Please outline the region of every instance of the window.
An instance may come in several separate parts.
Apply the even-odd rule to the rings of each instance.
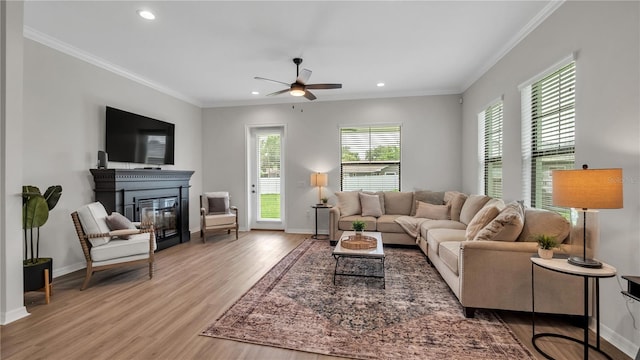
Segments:
[[[340,129],[341,161],[341,191],[363,190],[368,191],[400,191],[400,126],[380,126],[378,127],[345,127]]]
[[[575,60],[565,64],[522,89],[523,118],[523,180],[525,184],[525,200],[533,207],[555,210],[569,217],[569,210],[564,208],[557,208],[552,205],[552,170],[574,169],[575,158]]]
[[[500,99],[500,101],[490,106],[478,115],[481,135],[480,162],[481,160],[483,174],[481,177],[483,181],[484,194],[496,198],[502,198],[502,159],[503,137],[503,103]]]

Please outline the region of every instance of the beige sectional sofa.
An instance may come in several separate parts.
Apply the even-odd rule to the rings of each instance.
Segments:
[[[383,244],[416,245],[424,252],[432,266],[436,268],[462,305],[466,316],[472,317],[476,308],[531,311],[531,256],[537,253],[537,245],[533,235],[546,234],[567,242],[570,231],[570,223],[557,213],[543,210],[526,208],[516,202],[505,204],[501,199],[494,199],[481,195],[469,195],[453,191],[445,192],[417,191],[413,192],[379,192],[375,193],[347,192],[336,192],[337,204],[330,210],[330,239],[338,239],[343,231],[351,230],[351,222],[355,220],[365,221],[367,231],[381,231]],[[582,315],[582,279],[536,268],[536,312]],[[569,245],[564,243],[558,252],[569,252]]]

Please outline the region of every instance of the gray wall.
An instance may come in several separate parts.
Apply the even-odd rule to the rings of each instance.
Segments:
[[[600,211],[600,235],[599,258],[617,268],[619,275],[640,275],[640,232],[638,219],[640,219],[640,128],[639,124],[640,114],[640,48],[640,10],[638,2],[567,2],[561,7],[464,93],[463,122],[463,187],[466,192],[480,192],[477,188],[477,142],[478,136],[477,115],[492,100],[504,94],[504,162],[503,175],[505,200],[522,199],[520,135],[521,126],[519,85],[553,65],[573,52],[577,53],[576,60],[576,164],[588,163],[591,168],[622,167],[624,174],[624,209]],[[638,330],[633,328],[633,323],[616,279],[601,280],[602,322],[604,336],[629,354],[634,354],[640,341]],[[631,302],[629,306],[636,319],[640,319],[640,304]]]
[[[190,228],[194,231],[199,228],[199,206],[198,195],[201,191],[202,167],[202,109],[177,99],[31,40],[24,39],[24,115],[22,149],[23,161],[23,183],[39,186],[43,192],[49,185],[60,184],[63,188],[63,195],[41,232],[41,255],[54,257],[54,275],[56,276],[85,267],[85,261],[69,214],[84,204],[94,201],[93,182],[89,169],[96,167],[98,150],[104,150],[105,132],[105,105],[111,106],[176,124],[175,166],[162,166],[166,169],[196,170],[191,182]],[[139,167],[143,165],[110,163],[108,167]]]
[[[245,137],[246,126],[275,124],[286,126],[285,170],[286,230],[290,232],[311,232],[314,228],[314,215],[310,206],[317,202],[317,189],[309,186],[309,178],[311,171],[329,172],[329,184],[324,193],[332,195],[334,191],[340,191],[340,160],[339,127],[345,125],[401,124],[402,157],[401,190],[411,191],[416,188],[437,190],[461,188],[460,141],[462,108],[458,95],[448,95],[348,101],[307,102],[285,105],[252,106],[205,109],[203,126],[204,142],[204,172],[203,187],[205,191],[224,190],[230,191],[234,203],[240,206],[241,226],[247,228],[246,146]],[[319,222],[320,227],[326,229],[326,213]]]

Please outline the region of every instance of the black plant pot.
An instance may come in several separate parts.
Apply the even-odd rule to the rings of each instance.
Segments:
[[[41,289],[45,287],[44,272],[45,268],[49,270],[49,283],[52,283],[52,258],[38,258],[36,262],[32,264],[27,262],[28,261],[23,262],[23,284],[24,292],[37,290]]]

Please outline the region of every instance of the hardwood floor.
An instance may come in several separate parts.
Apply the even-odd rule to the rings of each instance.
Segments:
[[[0,360],[23,359],[251,359],[338,359],[332,357],[213,338],[197,335],[216,319],[283,257],[309,236],[272,231],[253,231],[240,234],[240,240],[235,240],[234,235],[210,236],[204,245],[196,235],[192,241],[156,253],[156,265],[153,279],[149,280],[146,266],[110,270],[95,274],[87,290],[79,291],[84,275],[84,270],[54,279],[54,293],[49,305],[44,305],[44,294],[35,292],[25,294],[25,300],[30,316],[0,328]],[[540,359],[544,358],[531,347],[530,314],[499,312],[520,339]],[[580,338],[581,330],[562,318],[547,316],[540,318],[541,330],[566,333]],[[550,352],[558,355],[556,359],[580,359],[582,354],[579,346],[556,340],[543,340]],[[630,359],[603,341],[602,347],[615,359]],[[602,358],[592,352],[594,360]]]

